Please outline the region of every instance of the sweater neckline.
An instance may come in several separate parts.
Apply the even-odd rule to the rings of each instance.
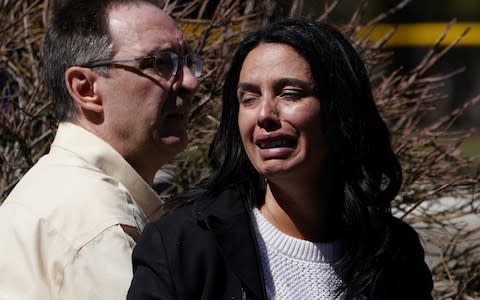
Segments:
[[[254,207],[253,210],[254,222],[257,240],[264,243],[267,248],[274,249],[282,254],[292,258],[307,261],[325,263],[333,263],[337,261],[341,254],[341,242],[337,240],[333,242],[313,242],[296,238],[288,235],[282,232],[267,220],[260,211],[259,209]]]

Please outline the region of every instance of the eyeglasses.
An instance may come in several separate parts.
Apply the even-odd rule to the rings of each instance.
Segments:
[[[80,66],[90,68],[118,64],[135,61],[143,62],[144,67],[152,67],[158,75],[168,79],[177,74],[178,69],[184,65],[188,67],[196,79],[202,75],[202,59],[197,53],[191,53],[184,56],[180,56],[174,52],[164,51],[152,56],[142,56],[117,60],[97,60]]]

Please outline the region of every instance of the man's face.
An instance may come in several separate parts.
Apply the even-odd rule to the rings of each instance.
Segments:
[[[169,78],[162,77],[149,65],[136,61],[116,65],[109,70],[109,75],[99,79],[98,86],[104,109],[104,138],[149,182],[151,174],[185,148],[188,141],[186,130],[192,97],[198,88],[198,82],[187,67],[179,67],[176,75]],[[171,18],[157,7],[147,3],[136,5],[123,5],[112,8],[109,14],[109,24],[114,46],[114,61],[133,57],[154,55],[160,51],[168,50],[177,54],[181,59],[189,52],[181,32]]]

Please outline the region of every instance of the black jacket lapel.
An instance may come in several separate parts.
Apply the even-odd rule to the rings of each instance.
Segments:
[[[251,228],[251,224],[249,214],[238,192],[231,190],[227,190],[221,194],[216,198],[203,200],[196,203],[195,213],[198,221],[204,223],[205,226],[214,233],[221,253],[224,257],[226,263],[233,271],[237,275],[244,286],[256,299],[265,299],[263,278],[259,264],[259,259],[256,244]]]

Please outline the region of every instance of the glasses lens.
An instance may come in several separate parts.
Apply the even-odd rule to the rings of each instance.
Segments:
[[[169,52],[165,52],[159,54],[155,56],[154,64],[155,71],[160,75],[166,78],[170,78],[172,75],[176,74],[178,66],[178,55],[174,53]]]
[[[190,69],[195,78],[199,78],[202,74],[202,62],[201,57],[197,54],[193,53],[186,56],[185,57],[185,62],[186,66]]]

